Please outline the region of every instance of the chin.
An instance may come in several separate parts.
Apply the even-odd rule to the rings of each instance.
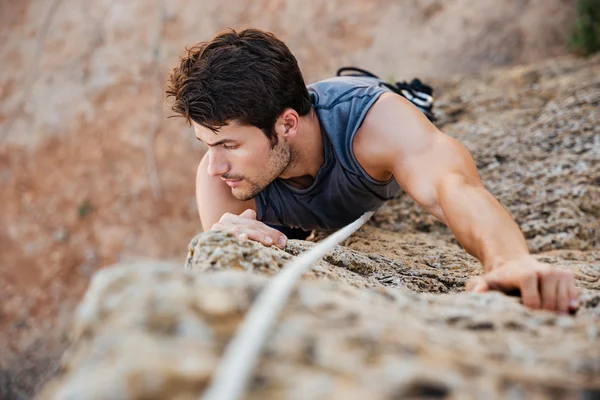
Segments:
[[[239,188],[232,188],[232,195],[237,199],[241,201],[247,201],[253,199],[261,193],[265,188],[259,189],[258,187],[251,185],[243,185],[247,187],[245,189]]]
[[[251,193],[249,193],[246,191],[241,190],[237,189],[232,189],[232,195],[238,200],[242,201],[246,201],[251,199],[256,196],[252,196]]]

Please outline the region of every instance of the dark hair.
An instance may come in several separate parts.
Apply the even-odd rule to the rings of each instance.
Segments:
[[[188,123],[195,122],[216,132],[233,120],[260,128],[270,140],[276,142],[276,135],[273,128],[276,120],[286,108],[292,108],[302,116],[309,114],[311,107],[310,98],[296,59],[286,45],[272,34],[255,29],[248,29],[238,32],[231,30],[219,34],[211,42],[202,42],[187,50],[187,54],[169,76],[169,82],[166,92],[167,98],[174,97],[173,111],[184,117]]]

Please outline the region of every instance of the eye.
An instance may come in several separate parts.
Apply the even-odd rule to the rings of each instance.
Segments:
[[[231,145],[229,146],[225,144],[221,145],[224,147],[222,148],[229,150],[234,149],[238,146],[234,145]]]

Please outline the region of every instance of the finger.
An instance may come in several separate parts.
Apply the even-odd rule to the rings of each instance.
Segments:
[[[489,286],[483,277],[474,277],[469,280],[466,285],[466,291],[470,292],[479,293],[485,292],[489,290]]]
[[[568,277],[573,274],[568,271],[560,271],[558,275],[557,294],[557,311],[564,314],[568,313],[569,307],[569,303],[570,299],[569,294],[569,286],[571,282]]]
[[[251,209],[247,209],[239,215],[239,216],[243,218],[256,220],[256,213],[255,211]]]
[[[255,219],[251,218],[253,210],[245,210],[242,214],[238,215],[230,213],[224,213],[218,222],[224,225],[247,225],[256,221]]]
[[[272,229],[271,231],[264,236],[268,239],[265,240],[269,240],[269,246],[274,245],[282,249],[285,249],[288,240],[286,236],[277,230],[276,229]]]
[[[268,247],[273,246],[273,239],[259,230],[253,229],[239,225],[233,228],[233,232],[239,240],[251,240],[259,242]]]
[[[265,234],[265,236],[269,237],[272,245],[275,245],[283,249],[285,248],[287,244],[287,240],[288,240],[286,236],[278,230],[268,227],[267,226],[268,230]]]
[[[223,221],[220,221],[214,224],[211,228],[212,231],[221,231],[230,232],[235,234],[241,232],[243,228],[252,228],[251,222],[253,221],[245,219],[243,220],[236,216],[238,221],[246,221],[241,223],[236,223],[235,219]]]
[[[237,216],[234,214],[227,212],[228,213],[224,213],[219,220],[220,223],[224,223],[236,218]]]
[[[286,236],[278,230],[267,225],[259,221],[255,221],[252,225],[252,228],[263,233],[267,237],[269,237],[272,241],[270,245],[275,245],[283,249],[285,248],[288,240]]]
[[[234,234],[246,233],[249,239],[260,242],[266,246],[276,245],[281,248],[284,249],[287,243],[287,237],[282,233],[276,229],[272,228],[265,224],[259,221],[243,218],[238,217],[224,224],[224,230],[232,231]]]
[[[542,308],[547,310],[556,311],[557,309],[557,299],[558,277],[557,273],[552,270],[548,269],[539,273],[541,279],[540,279],[542,299]]]
[[[285,248],[287,244],[287,240],[288,240],[286,236],[280,233],[276,239],[276,241],[275,241],[278,247],[282,248],[280,249],[285,249]]]
[[[540,308],[541,304],[541,300],[539,291],[538,278],[537,274],[534,272],[526,272],[521,276],[520,281],[520,288],[523,305],[530,308],[535,309]]]
[[[569,310],[574,312],[578,310],[580,306],[579,293],[579,292],[575,284],[575,278],[573,273],[571,273],[568,278],[569,306]]]
[[[287,243],[287,237],[282,233],[276,229],[270,227],[262,222],[249,217],[256,217],[254,210],[249,209],[238,215],[228,213],[224,214],[219,222],[212,226],[212,230],[221,230],[233,233],[237,235],[242,233],[246,233],[248,239],[260,242],[267,246],[276,245],[284,250]]]

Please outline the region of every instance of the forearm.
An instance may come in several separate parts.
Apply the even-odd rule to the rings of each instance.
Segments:
[[[481,185],[468,184],[458,177],[443,184],[438,193],[438,200],[448,225],[466,251],[480,260],[487,273],[499,265],[511,261],[520,259],[529,254],[524,237],[516,223],[505,208]]]

